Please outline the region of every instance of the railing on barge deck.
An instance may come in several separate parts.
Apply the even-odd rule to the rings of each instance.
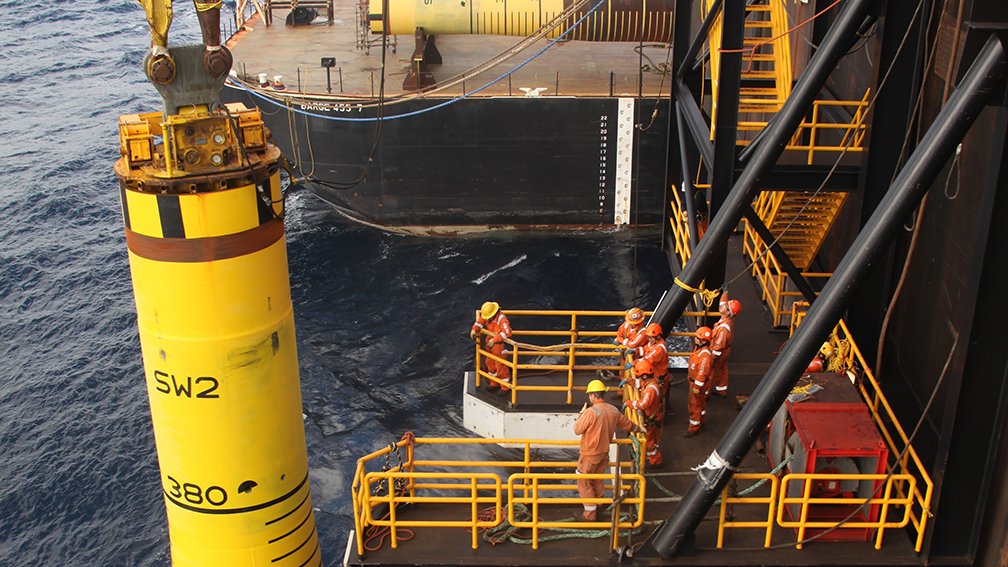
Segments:
[[[569,318],[569,328],[562,330],[539,330],[524,328],[511,321],[514,340],[509,341],[508,358],[495,356],[477,343],[475,365],[477,376],[475,386],[479,387],[484,379],[498,385],[504,384],[500,379],[489,374],[483,367],[484,359],[491,359],[508,366],[511,374],[511,404],[516,405],[518,391],[566,392],[566,403],[571,405],[573,391],[583,391],[584,387],[574,387],[574,371],[612,371],[623,372],[623,364],[620,355],[621,347],[610,342],[618,332],[602,328],[602,325],[623,321],[625,311],[501,310],[510,318],[527,316]],[[564,385],[522,385],[520,381],[521,373],[529,371],[556,371],[567,372]],[[521,362],[533,357],[554,357],[567,359],[553,364],[527,363]],[[528,339],[564,340],[568,342],[537,345],[524,343]],[[601,323],[593,328],[583,328],[584,318],[593,318]],[[670,351],[669,357],[689,357],[691,353]],[[670,332],[667,336],[684,337],[692,335],[685,332]],[[698,312],[687,312],[683,315],[697,317],[705,315]],[[607,341],[603,342],[580,342],[583,338]],[[562,347],[551,350],[544,349],[558,345]],[[718,316],[712,311],[709,316]],[[652,312],[645,312],[646,317]]]
[[[886,463],[889,474],[786,474],[777,486],[776,478],[763,474],[735,474],[737,480],[772,479],[771,496],[742,498],[730,495],[728,487],[722,492],[718,545],[722,548],[724,528],[761,528],[766,530],[765,548],[770,546],[774,523],[782,527],[797,529],[799,543],[804,539],[807,530],[812,529],[876,529],[875,548],[880,550],[884,531],[888,528],[902,528],[911,522],[916,535],[914,550],[920,552],[927,523],[934,484],[893,411],[842,318],[829,339],[836,354],[829,362],[829,371],[847,372],[870,411],[872,418],[888,446],[890,458],[897,459],[906,449],[906,454],[897,462]],[[886,480],[881,497],[861,498],[816,498],[811,495],[811,487],[817,480],[849,479],[869,481]],[[878,520],[848,522],[838,526],[835,522],[808,521],[808,509],[810,505],[823,506],[827,505],[846,506],[881,505]],[[776,513],[776,521],[726,521],[727,504],[769,504],[769,519]],[[789,497],[786,486],[791,482],[805,482],[802,497]],[[792,521],[783,520],[784,507],[791,504],[800,504],[799,516]],[[791,333],[804,313],[796,307],[802,302],[796,302],[793,312]],[[902,516],[893,522],[888,519],[892,510],[902,508]]]
[[[643,435],[636,439],[615,439],[617,450],[628,445],[635,460],[627,461],[609,462],[614,474],[580,475],[570,472],[533,472],[534,469],[576,469],[577,461],[536,461],[539,450],[545,448],[578,450],[579,441],[551,441],[519,439],[418,438],[408,434],[401,441],[359,459],[351,489],[358,553],[364,556],[367,529],[373,527],[387,527],[390,531],[392,549],[398,548],[398,530],[410,527],[468,527],[473,531],[472,548],[478,548],[478,529],[494,528],[503,522],[505,508],[511,525],[533,529],[532,546],[538,548],[539,530],[550,528],[587,528],[636,529],[643,524],[645,488],[644,477],[634,472],[643,469]],[[577,497],[545,497],[540,492],[576,491],[576,485],[557,482],[576,478],[599,478],[605,480],[604,490],[612,492],[618,480],[621,498],[613,511],[618,518],[622,504],[635,509],[632,520],[585,522],[548,522],[538,518],[542,506],[592,503],[611,506],[617,498],[582,499]],[[464,460],[421,460],[416,458],[416,448],[423,445],[444,446],[516,445],[523,448],[523,459],[510,461]],[[403,519],[396,511],[398,505],[421,503],[438,507],[469,504],[470,518],[447,519]],[[473,468],[498,469],[507,467],[520,468],[524,471],[510,475],[506,482],[508,497],[505,504],[501,488],[505,484],[497,472],[472,472]],[[515,504],[532,504],[532,518],[528,521],[516,520]],[[493,519],[480,519],[480,504],[493,506]],[[387,517],[375,519],[375,507],[388,505]],[[381,470],[366,470],[383,462]],[[397,458],[394,466],[389,459],[393,453]],[[406,459],[402,459],[401,449],[406,449]],[[617,538],[613,535],[613,550]]]

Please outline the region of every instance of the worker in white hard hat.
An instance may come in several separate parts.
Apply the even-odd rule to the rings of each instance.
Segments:
[[[476,311],[475,320],[470,336],[477,344],[485,337],[484,349],[497,357],[506,359],[508,353],[505,340],[511,337],[512,331],[508,319],[501,311],[498,303],[489,301],[484,303],[480,309]],[[485,360],[488,374],[500,382],[491,381],[487,386],[491,389],[500,388],[500,395],[510,391],[510,370],[507,365],[491,358],[486,356]]]
[[[604,400],[604,396],[608,388],[599,380],[591,380],[586,390],[589,400],[581,410],[574,425],[574,434],[581,436],[578,464],[576,472],[580,474],[602,474],[608,464],[609,445],[613,439],[617,429],[636,433],[642,430],[615,407]],[[577,480],[579,496],[585,499],[603,497],[603,479]],[[584,511],[577,519],[584,521],[593,522],[597,520],[597,503],[583,503]]]

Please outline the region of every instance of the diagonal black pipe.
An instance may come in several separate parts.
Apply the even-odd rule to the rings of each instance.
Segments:
[[[875,0],[848,0],[803,74],[771,125],[767,127],[768,132],[756,153],[739,176],[732,189],[701,241],[697,244],[692,256],[677,279],[692,288],[698,287],[720,254],[748,206],[759,192],[760,184],[782,153],[790,139],[832,71],[844,54],[851,37],[856,33]],[[659,323],[663,329],[671,329],[689,302],[692,292],[684,286],[673,285],[654,311],[649,323]]]
[[[700,240],[697,222],[696,208],[694,198],[694,191],[691,176],[692,169],[691,169],[688,158],[688,149],[683,121],[683,116],[680,107],[677,103],[675,106],[677,125],[677,129],[681,167],[683,173],[681,187],[685,194],[684,197],[687,209],[690,243],[691,249]]]
[[[693,67],[687,62],[691,63],[703,45],[707,38],[712,23],[720,11],[723,0],[715,0],[702,23],[687,52],[679,69],[677,70],[675,79],[681,82],[687,73]]]
[[[907,218],[923,197],[997,87],[1004,82],[1008,66],[1003,45],[996,36],[991,36],[907,163],[801,323],[705,464],[683,497],[674,514],[655,534],[650,541],[652,550],[666,557],[674,555],[688,534],[692,533],[730,479],[732,474],[797,382],[809,361],[840,319],[872,265],[885,253]]]
[[[810,305],[815,301],[816,297],[814,290],[792,261],[760,218],[751,207],[747,206],[744,212],[746,218],[759,237],[769,248],[774,257]]]

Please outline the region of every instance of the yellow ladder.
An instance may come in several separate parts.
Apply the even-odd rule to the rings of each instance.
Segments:
[[[847,197],[847,193],[831,192],[823,192],[812,198],[813,192],[783,191],[761,193],[757,200],[755,210],[775,238],[784,235],[777,242],[796,266],[803,271],[808,271],[824,239],[838,215]]]
[[[744,26],[742,69],[741,79],[772,79],[775,87],[744,87],[740,89],[738,130],[742,132],[757,132],[763,128],[771,115],[777,112],[790,94],[792,81],[791,54],[788,30],[788,20],[783,0],[757,0],[746,6],[747,17]],[[722,18],[720,13],[714,21],[709,34],[712,91],[711,134],[712,140],[715,130],[713,119],[716,115],[721,52]],[[704,15],[709,11],[712,0],[703,0]],[[746,140],[739,139],[738,144],[746,144]]]

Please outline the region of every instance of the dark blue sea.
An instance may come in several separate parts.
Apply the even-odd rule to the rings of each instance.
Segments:
[[[118,158],[117,116],[161,110],[161,102],[142,74],[141,62],[150,37],[140,4],[125,0],[0,0],[0,387],[0,566],[169,566],[168,529],[142,366],[134,303],[113,162]],[[473,362],[468,332],[475,307],[491,298],[506,308],[601,309],[652,308],[672,281],[656,235],[635,239],[632,230],[618,235],[499,235],[461,238],[419,238],[386,233],[346,222],[310,193],[291,194],[286,225],[313,501],[326,565],[340,565],[352,519],[350,487],[356,459],[413,430],[419,436],[464,436],[461,414],[461,375]],[[174,44],[200,41],[193,5],[178,2],[170,38]]]

